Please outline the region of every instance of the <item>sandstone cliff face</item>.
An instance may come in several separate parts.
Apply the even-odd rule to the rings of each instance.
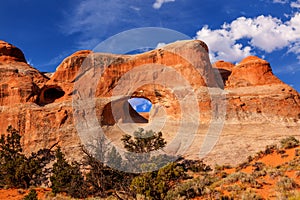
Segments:
[[[225,89],[228,93],[227,96],[228,100],[227,119],[234,121],[267,121],[283,119],[285,121],[298,121],[299,117],[299,106],[300,102],[299,95],[293,88],[285,84],[274,75],[268,62],[255,56],[249,56],[236,65],[226,62],[216,62],[214,65],[220,72],[224,81]]]
[[[211,122],[215,120],[225,120],[225,124],[216,147],[207,157],[207,161],[220,163],[239,161],[229,153],[233,148],[239,151],[241,147],[248,149],[237,154],[238,158],[243,158],[268,144],[287,134],[299,136],[300,107],[300,96],[294,89],[280,81],[272,72],[270,64],[266,61],[254,56],[247,57],[237,65],[222,61],[216,62],[212,67],[208,57],[208,48],[202,41],[193,41],[181,41],[139,55],[116,55],[86,51],[79,51],[70,56],[63,61],[49,78],[27,64],[24,55],[21,50],[5,42],[0,41],[0,133],[4,133],[9,124],[19,129],[23,137],[26,152],[49,146],[57,142],[62,146],[66,153],[72,158],[80,157],[79,147],[81,143],[78,125],[86,129],[101,125],[104,131],[111,140],[119,145],[121,136],[124,131],[120,124],[137,128],[141,126],[158,131],[162,130],[168,141],[172,140],[180,128],[181,124],[186,124],[185,133],[194,132],[192,123],[199,123],[195,141],[187,153],[192,158],[197,158],[202,142]],[[149,121],[134,111],[127,100],[132,97],[142,97],[151,101],[153,105],[149,117]],[[252,134],[253,127],[263,127]],[[95,113],[96,120],[89,118],[91,113]],[[236,141],[237,147],[229,147],[233,141]],[[78,102],[83,98],[90,101]],[[133,121],[139,125],[132,125]],[[129,128],[129,133],[134,129]]]
[[[14,46],[3,41],[0,41],[0,96],[0,106],[9,106],[15,104],[30,102],[35,102],[40,91],[39,88],[48,80],[47,77],[43,76],[39,71],[28,65],[22,52],[22,51]]]

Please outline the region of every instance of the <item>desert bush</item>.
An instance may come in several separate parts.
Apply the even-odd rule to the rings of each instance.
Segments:
[[[254,171],[259,171],[264,169],[266,165],[264,163],[260,162],[255,162],[252,166],[254,167]]]
[[[222,171],[226,169],[232,169],[232,166],[228,165],[220,165],[216,164],[214,167],[214,170],[218,172],[218,171]]]
[[[237,194],[244,190],[245,190],[245,186],[240,184],[232,184],[234,185],[230,185],[226,187],[226,190],[230,192],[233,192]]]
[[[9,126],[7,130],[8,134],[7,136],[1,135],[0,140],[0,169],[1,175],[0,184],[2,187],[5,185],[9,187],[24,187],[28,186],[27,185],[25,180],[25,186],[24,185],[24,180],[19,178],[20,177],[16,175],[20,173],[20,166],[21,166],[25,163],[26,159],[26,158],[22,153],[22,149],[20,141],[21,137],[16,129],[15,129],[10,126]]]
[[[234,198],[232,197],[230,197],[226,195],[227,196],[221,196],[220,200],[234,200]]]
[[[244,169],[249,166],[250,166],[250,162],[249,161],[245,161],[247,162],[244,162],[238,165],[236,169],[236,170],[240,171],[238,170]]]
[[[86,192],[90,195],[106,198],[114,193],[116,196],[116,191],[121,190],[129,195],[130,193],[129,187],[132,180],[136,175],[120,171],[103,163],[103,161],[98,159],[88,151],[86,149],[82,149],[85,155],[84,158],[84,165],[88,167],[89,172],[86,175],[86,183],[89,190]],[[120,158],[118,152],[112,149],[112,153],[107,153],[111,155],[116,154],[116,158]],[[122,164],[122,161],[118,160],[111,164],[115,164],[121,162],[118,164]],[[113,161],[108,161],[111,162]]]
[[[265,170],[256,171],[252,172],[252,176],[255,178],[262,177],[262,176],[266,176],[267,175],[267,171],[264,169]]]
[[[11,126],[9,126],[7,130],[8,133],[7,136],[1,135],[0,140],[0,187],[5,185],[8,187],[27,188],[30,186],[38,186],[47,181],[47,170],[46,165],[54,158],[51,149],[41,149],[36,153],[32,153],[28,158],[23,154],[23,150],[20,141],[21,137],[18,131]]]
[[[152,152],[158,152],[158,150],[162,150],[165,146],[166,142],[162,136],[162,133],[160,132],[157,133],[150,130],[145,131],[144,129],[140,128],[139,130],[134,132],[133,137],[127,134],[123,136],[121,140],[124,147],[127,151],[125,155],[127,162],[123,164],[127,169],[131,169],[131,171],[137,173],[143,171],[143,172],[152,171],[156,169],[160,168],[166,165],[171,161],[174,161],[178,158],[162,154],[157,155]]]
[[[234,183],[242,179],[243,178],[247,177],[247,174],[243,172],[237,172],[232,174],[231,174],[228,176],[223,180],[225,184],[226,183],[229,184]]]
[[[181,163],[181,165],[185,171],[188,171],[189,170],[193,172],[208,172],[212,170],[210,166],[205,164],[202,160],[193,160],[183,159],[183,161],[179,163]]]
[[[281,145],[281,148],[288,149],[293,148],[299,146],[299,140],[298,140],[294,137],[292,136],[288,136],[290,137],[285,138],[280,141]]]
[[[23,200],[38,200],[37,194],[35,189],[31,189],[29,193],[25,196]]]
[[[55,153],[56,161],[53,165],[53,168],[51,178],[50,176],[52,192],[55,194],[64,192],[72,197],[79,198],[86,197],[85,189],[84,178],[80,170],[80,167],[78,163],[74,162],[70,164],[66,161],[65,156],[62,152],[60,148],[58,147]]]
[[[275,178],[283,175],[283,174],[282,170],[275,168],[270,168],[268,169],[267,170],[267,174],[271,177],[269,178],[275,179]]]
[[[272,154],[274,152],[278,150],[278,149],[277,145],[267,145],[264,152],[264,155]]]
[[[217,191],[212,191],[211,187],[210,189],[211,184],[215,182],[215,178],[209,175],[205,175],[205,176],[198,177],[187,181],[186,182],[177,184],[177,186],[168,191],[168,192],[165,198],[166,200],[181,199],[190,199],[201,196],[208,195],[213,193],[217,193]]]
[[[295,149],[295,157],[296,157],[300,156],[300,149]]]
[[[241,194],[241,199],[244,200],[263,200],[263,198],[259,195],[252,191],[246,191]]]
[[[136,177],[133,179],[130,187],[136,194],[140,194],[151,200],[156,200],[164,199],[167,193],[175,182],[177,182],[184,176],[184,172],[183,168],[176,163],[170,163],[170,164],[162,168],[157,171],[152,172],[148,172]]]
[[[286,176],[280,178],[276,185],[278,190],[281,192],[284,192],[289,191],[294,189],[299,188],[299,185],[292,179]]]
[[[146,131],[140,127],[139,130],[134,132],[134,138],[131,136],[127,134],[124,135],[121,140],[123,143],[124,148],[130,152],[137,153],[147,153],[161,149],[166,146],[166,141],[164,140],[162,136],[162,132],[155,133],[152,130]]]

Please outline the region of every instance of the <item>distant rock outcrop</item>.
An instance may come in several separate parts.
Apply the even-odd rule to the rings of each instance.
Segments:
[[[136,55],[116,55],[101,53],[97,53],[87,50],[77,52],[64,59],[55,72],[48,77],[26,63],[25,57],[21,50],[0,40],[0,133],[4,133],[9,124],[20,130],[26,152],[50,146],[58,141],[70,158],[79,158],[81,141],[79,137],[76,117],[80,116],[80,123],[87,127],[92,121],[86,116],[95,111],[98,122],[111,140],[118,143],[123,132],[118,127],[118,123],[141,123],[143,127],[148,121],[133,109],[127,100],[132,97],[142,97],[148,99],[153,104],[149,119],[149,128],[162,130],[168,141],[172,140],[180,124],[193,124],[196,116],[199,124],[195,141],[187,153],[190,157],[195,158],[205,133],[209,128],[209,124],[214,120],[224,120],[225,125],[215,149],[208,156],[207,160],[214,163],[239,162],[236,158],[229,153],[233,150],[240,151],[237,155],[241,159],[278,139],[286,134],[295,135],[299,134],[300,108],[300,96],[295,90],[278,79],[272,72],[270,64],[266,61],[254,56],[247,57],[237,65],[219,60],[212,67],[208,57],[208,48],[204,42],[197,40],[179,41],[151,51]],[[81,97],[94,98],[94,106],[84,111],[74,109],[74,102]],[[199,116],[192,114],[196,111],[193,106],[182,106],[182,102],[193,96],[196,100],[190,99],[199,109]],[[263,132],[257,132],[249,134],[253,124],[255,128],[262,127]],[[226,104],[223,111],[219,106],[222,102]],[[222,94],[219,99],[214,99],[213,95]],[[187,126],[186,132],[194,132],[188,128],[194,126]],[[188,113],[187,117],[183,119],[183,113]],[[82,107],[91,105],[87,103]]]
[[[6,63],[18,61],[16,62],[25,62],[26,64],[26,60],[24,55],[22,51],[18,48],[4,41],[0,40],[0,62],[6,62]]]

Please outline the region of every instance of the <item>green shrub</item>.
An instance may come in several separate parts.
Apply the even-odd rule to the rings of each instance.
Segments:
[[[130,152],[137,153],[147,153],[161,149],[166,146],[166,142],[162,137],[162,133],[160,132],[156,133],[151,130],[147,131],[143,130],[145,129],[140,128],[139,130],[134,132],[134,138],[131,136],[127,134],[124,135],[121,140],[125,149]]]
[[[22,152],[22,147],[20,141],[21,137],[18,131],[11,126],[9,126],[7,130],[8,133],[7,136],[1,135],[0,140],[0,187],[6,186],[7,187],[27,188],[30,186],[38,186],[47,181],[47,169],[44,167],[53,159],[53,155],[50,149],[42,149],[35,153],[34,152],[27,158]]]
[[[299,185],[292,179],[286,176],[282,177],[281,177],[279,181],[278,181],[276,185],[278,190],[281,192],[284,192],[289,191],[294,189],[299,188]]]
[[[295,157],[296,157],[300,156],[300,149],[295,149]]]
[[[38,200],[36,190],[35,189],[31,189],[29,193],[25,196],[23,200]]]
[[[263,198],[259,195],[252,191],[246,191],[242,193],[241,198],[243,200],[263,200]]]
[[[176,187],[168,191],[168,192],[165,198],[166,200],[181,199],[191,199],[197,197],[202,197],[206,195],[211,195],[209,194],[213,193],[212,189],[210,188],[211,184],[215,182],[215,180],[212,176],[208,175],[203,176],[195,178],[187,181],[183,183],[179,183]],[[214,191],[215,194],[218,191]]]
[[[0,140],[0,175],[1,173],[0,186],[4,187],[3,186],[5,185],[9,187],[27,187],[28,185],[28,181],[24,180],[17,175],[21,172],[20,170],[20,166],[21,166],[25,163],[26,159],[26,158],[22,153],[22,149],[20,141],[21,137],[16,129],[15,129],[10,126],[9,126],[7,130],[8,133],[6,137],[3,135],[1,135]]]
[[[234,198],[233,197],[225,196],[221,196],[221,198],[219,199],[224,200],[234,200]]]
[[[271,154],[276,151],[278,150],[278,149],[277,145],[267,145],[264,152],[265,155]]]
[[[292,136],[288,136],[290,137],[285,138],[280,141],[281,145],[281,148],[288,149],[293,148],[299,146],[299,140],[298,140],[294,137]]]
[[[86,196],[86,193],[84,187],[84,178],[80,170],[78,163],[74,163],[71,165],[66,161],[65,157],[60,148],[57,148],[55,156],[56,156],[56,161],[53,165],[52,176],[50,177],[51,183],[51,187],[54,194],[60,193],[64,192],[69,195],[76,198],[81,198]]]
[[[182,160],[181,165],[185,171],[188,171],[189,170],[193,172],[205,172],[212,171],[212,170],[210,166],[205,164],[202,160],[193,160],[183,159],[183,162]]]
[[[175,163],[170,163],[170,164],[164,167],[157,171],[152,172],[148,172],[136,177],[133,179],[130,187],[136,194],[140,194],[146,197],[147,199],[152,200],[156,200],[164,199],[167,193],[170,189],[172,185],[171,183],[177,182],[181,179],[184,174],[184,169],[183,171],[182,167]]]

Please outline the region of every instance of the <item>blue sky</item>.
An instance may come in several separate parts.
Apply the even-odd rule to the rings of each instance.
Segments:
[[[237,63],[244,57],[248,55],[256,55],[265,59],[270,62],[275,74],[284,81],[300,91],[300,0],[226,0],[125,0],[87,0],[83,1],[75,0],[53,0],[49,1],[31,0],[9,0],[1,3],[0,12],[0,39],[11,43],[22,49],[29,63],[41,71],[54,71],[61,61],[67,56],[80,49],[92,49],[100,42],[120,32],[134,28],[147,27],[160,27],[172,29],[185,34],[192,38],[200,39],[206,42],[210,49],[212,61],[220,59]]]

